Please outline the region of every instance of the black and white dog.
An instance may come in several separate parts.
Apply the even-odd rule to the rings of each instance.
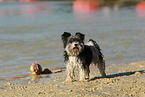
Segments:
[[[77,31],[75,35],[70,35],[72,34],[68,32],[64,32],[61,37],[62,39],[65,51],[64,52],[64,60],[66,65],[67,77],[66,81],[73,81],[74,73],[75,68],[78,68],[80,73],[79,74],[80,79],[78,80],[82,81],[86,79],[89,79],[89,75],[90,71],[89,66],[91,63],[98,64],[98,68],[102,76],[102,77],[106,77],[105,68],[105,61],[103,59],[103,55],[99,46],[95,41],[91,39],[85,44],[84,45],[84,41],[85,35]]]

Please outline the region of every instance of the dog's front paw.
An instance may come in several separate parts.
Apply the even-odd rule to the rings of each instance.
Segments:
[[[73,79],[69,77],[67,77],[65,81],[66,82],[73,82]]]
[[[85,77],[82,77],[78,80],[81,81],[85,81]]]
[[[79,78],[79,82],[89,82],[89,79],[82,79],[84,80],[80,79]]]

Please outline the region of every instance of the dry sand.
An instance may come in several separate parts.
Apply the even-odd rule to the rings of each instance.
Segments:
[[[0,97],[22,97],[20,96],[29,97],[76,97],[145,97],[145,62],[133,62],[135,63],[125,64],[112,64],[106,67],[106,71],[108,76],[108,78],[103,78],[99,77],[100,75],[98,71],[98,69],[91,69],[90,80],[87,82],[80,82],[77,80],[73,82],[66,83],[65,80],[65,72],[62,72],[63,77],[57,77],[53,76],[53,80],[48,82],[40,83],[35,83],[37,84],[32,83],[26,84],[13,84],[9,83],[1,85],[0,86]]]

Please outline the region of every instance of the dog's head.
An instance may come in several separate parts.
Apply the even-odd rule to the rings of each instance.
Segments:
[[[80,51],[81,53],[84,48],[84,41],[85,35],[79,32],[75,32],[77,33],[74,35],[70,35],[72,34],[68,32],[64,32],[61,37],[62,37],[63,44],[66,51],[69,55],[76,56],[80,54]]]

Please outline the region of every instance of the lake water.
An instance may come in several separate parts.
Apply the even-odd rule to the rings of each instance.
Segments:
[[[29,68],[33,62],[37,62],[41,64],[44,69],[46,67],[52,69],[65,68],[63,61],[63,48],[60,35],[65,31],[69,31],[74,33],[79,31],[85,33],[86,37],[85,40],[87,41],[91,38],[97,41],[100,46],[105,57],[106,63],[108,65],[122,63],[126,64],[132,62],[140,61],[144,61],[145,57],[145,2],[132,2],[118,1],[114,2],[92,1],[81,2],[78,0],[73,2],[71,1],[62,1],[30,2],[0,2],[0,84],[11,82],[27,82],[31,80],[29,77],[26,77],[11,81],[10,81],[12,77],[20,76],[24,76],[30,73]],[[46,80],[50,79],[48,77]]]

